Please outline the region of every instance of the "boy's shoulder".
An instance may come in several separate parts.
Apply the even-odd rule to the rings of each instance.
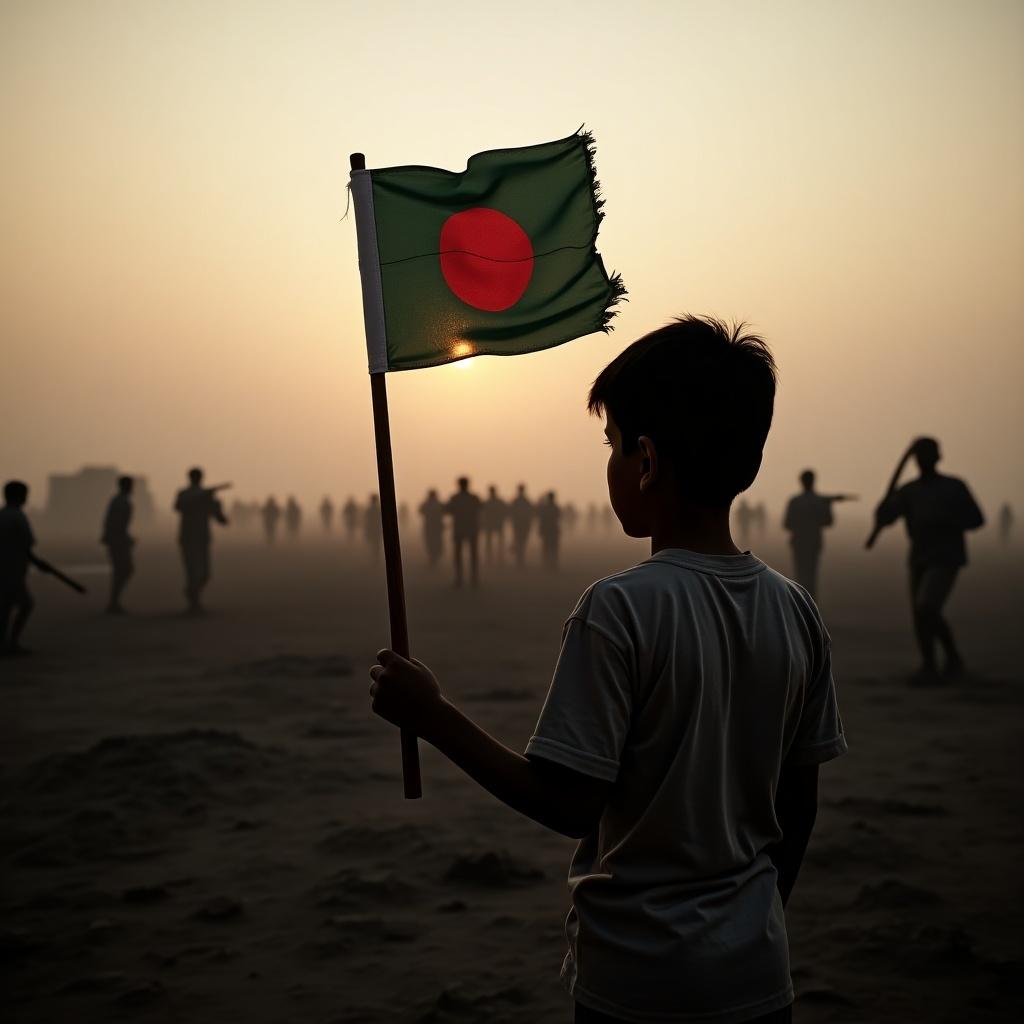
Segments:
[[[617,625],[637,625],[658,611],[665,597],[685,592],[690,606],[712,599],[705,584],[710,576],[728,579],[751,579],[756,577],[759,602],[775,602],[788,608],[803,622],[811,633],[827,634],[815,601],[804,588],[752,555],[720,557],[704,556],[689,552],[661,552],[647,560],[598,580],[585,590],[570,617],[606,631],[618,633]]]

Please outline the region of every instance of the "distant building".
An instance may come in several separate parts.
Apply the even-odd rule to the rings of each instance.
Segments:
[[[123,475],[132,475],[134,483],[132,501],[134,507],[133,524],[143,528],[152,525],[155,517],[154,502],[145,477],[132,473],[126,474],[115,466],[87,466],[72,474],[51,474],[48,479],[47,503],[41,516],[47,530],[60,533],[88,535],[95,532],[98,538],[108,501],[117,492],[117,479]]]

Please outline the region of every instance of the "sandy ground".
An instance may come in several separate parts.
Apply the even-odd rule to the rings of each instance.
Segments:
[[[219,542],[206,619],[181,617],[179,569],[172,544],[141,544],[138,577],[126,595],[134,614],[117,620],[102,616],[104,576],[87,574],[96,591],[84,600],[36,577],[37,615],[26,638],[38,652],[29,660],[1,662],[0,856],[3,864],[0,1009],[7,1021],[369,1022],[568,1021],[570,1003],[559,987],[566,870],[573,844],[501,807],[427,747],[422,750],[425,799],[402,800],[396,733],[368,712],[366,668],[387,636],[382,572],[339,542],[264,547]],[[951,608],[973,674],[945,689],[909,689],[903,677],[914,662],[905,606],[901,540],[894,537],[870,557],[851,547],[829,551],[822,607],[831,629],[850,755],[824,768],[819,823],[788,915],[800,1022],[1014,1021],[1023,1019],[1021,849],[1022,564],[980,543]],[[452,590],[445,572],[431,575],[410,556],[408,588],[414,653],[433,666],[447,692],[504,741],[521,749],[531,731],[557,650],[561,622],[587,582],[644,554],[604,534],[588,547],[576,542],[560,573],[492,571],[479,592]],[[95,561],[95,550],[50,549],[67,564]],[[784,549],[755,544],[757,552],[785,570]]]

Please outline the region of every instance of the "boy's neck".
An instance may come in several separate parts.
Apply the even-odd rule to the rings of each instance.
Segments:
[[[743,553],[736,545],[731,537],[729,507],[714,507],[697,505],[682,500],[669,503],[655,512],[651,527],[651,555],[668,548],[680,548],[702,554],[715,555],[735,555]]]

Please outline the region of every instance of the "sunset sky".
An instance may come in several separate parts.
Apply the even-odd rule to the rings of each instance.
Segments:
[[[399,492],[410,500],[465,471],[480,490],[493,481],[509,491],[519,479],[583,503],[603,496],[601,425],[584,414],[585,390],[600,368],[630,341],[684,310],[747,320],[772,344],[782,371],[775,426],[755,494],[777,507],[804,466],[818,467],[822,489],[859,491],[871,506],[909,439],[928,432],[943,442],[946,472],[967,477],[991,519],[1002,500],[1024,505],[1024,5],[1014,0],[811,2],[412,2],[6,0],[0,7],[0,114],[3,124],[0,271],[4,428],[0,437],[0,473],[29,481],[41,506],[47,473],[100,463],[147,475],[163,506],[194,463],[245,497],[365,494],[376,487],[353,216],[344,220],[349,152],[363,150],[371,167],[415,162],[459,170],[474,151],[561,139],[584,123],[594,131],[607,206],[598,246],[609,270],[621,271],[630,294],[613,331],[533,355],[396,374],[389,378]]]

